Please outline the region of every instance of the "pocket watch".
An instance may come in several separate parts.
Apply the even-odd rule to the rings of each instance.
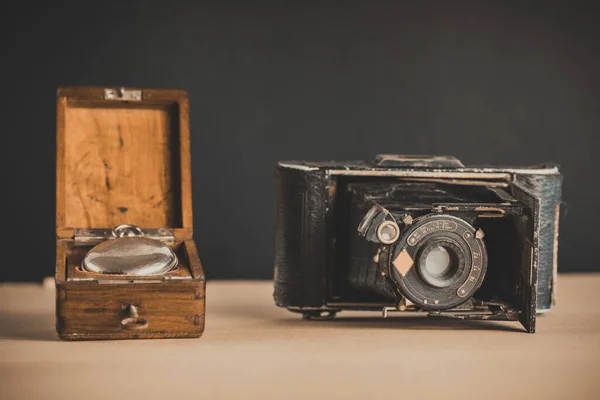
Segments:
[[[112,231],[113,239],[106,240],[92,248],[85,257],[82,264],[82,269],[89,272],[113,275],[160,275],[170,271],[178,265],[178,259],[174,252],[164,243],[158,240],[145,237],[142,229],[134,225],[125,224],[115,227]]]

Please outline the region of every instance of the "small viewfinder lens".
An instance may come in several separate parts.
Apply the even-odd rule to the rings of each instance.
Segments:
[[[384,244],[390,244],[394,242],[398,239],[399,233],[399,228],[394,222],[390,221],[383,221],[379,226],[377,232],[377,236],[379,241]]]
[[[394,226],[390,225],[387,225],[382,228],[381,233],[382,238],[388,241],[392,240],[396,235],[396,230]]]

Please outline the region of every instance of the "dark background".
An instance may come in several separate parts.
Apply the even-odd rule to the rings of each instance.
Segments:
[[[600,19],[593,2],[538,2],[476,1],[327,3],[283,2],[265,5],[254,2],[224,3],[133,1],[115,5],[82,2],[34,7],[30,3],[2,11],[2,65],[3,207],[4,211],[1,280],[38,280],[53,274],[55,245],[55,92],[59,85],[104,85],[186,88],[191,104],[192,154],[195,237],[208,278],[271,278],[273,265],[274,169],[278,159],[370,159],[377,153],[419,153],[454,154],[466,163],[532,164],[551,161],[562,165],[567,213],[561,221],[560,271],[598,271],[595,231],[600,224],[598,213],[598,170],[600,143]],[[244,239],[231,242],[232,230]]]

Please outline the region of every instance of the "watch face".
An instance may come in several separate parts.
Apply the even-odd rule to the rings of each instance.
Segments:
[[[163,274],[171,270],[177,265],[178,261],[176,256],[172,250],[165,244],[157,240],[143,237],[121,237],[111,240],[107,240],[97,245],[88,252],[83,262],[82,269],[92,272],[103,274],[126,275],[158,275]]]

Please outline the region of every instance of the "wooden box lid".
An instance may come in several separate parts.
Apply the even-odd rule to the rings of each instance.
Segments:
[[[187,93],[181,90],[102,87],[62,87],[57,92],[57,179],[56,230],[58,238],[72,238],[76,228],[110,228],[122,224],[133,224],[145,228],[164,228],[173,229],[175,237],[181,239],[191,238],[193,229],[191,191],[189,109]]]

